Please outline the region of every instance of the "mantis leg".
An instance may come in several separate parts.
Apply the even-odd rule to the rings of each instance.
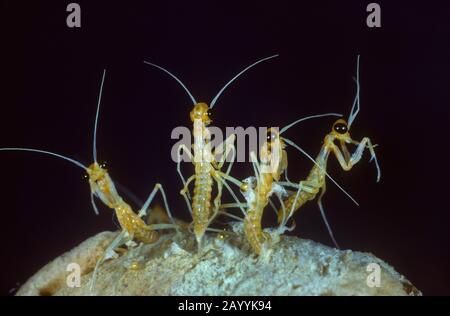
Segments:
[[[93,292],[95,285],[95,283],[99,266],[105,261],[109,259],[113,258],[118,255],[115,253],[115,249],[124,244],[127,239],[126,235],[126,231],[122,231],[119,235],[117,235],[107,248],[104,254],[97,262],[94,269],[91,280],[90,289],[91,293]]]
[[[280,202],[283,214],[283,219],[279,226],[278,227],[278,231],[281,235],[282,234],[286,231],[292,231],[295,229],[296,225],[295,221],[294,221],[292,226],[291,227],[287,227],[286,225],[289,218],[286,217],[286,211],[284,203],[280,196],[278,194],[276,195]],[[277,211],[275,207],[271,201],[269,200],[270,203],[276,214],[277,214]]]
[[[99,215],[99,212],[94,199],[94,194],[91,189],[91,192],[90,197],[92,206],[96,215]]]
[[[255,152],[251,152],[250,155],[250,161],[251,159],[253,170],[254,168],[255,177],[257,181],[257,187],[259,187],[260,183],[259,185],[260,179],[259,181],[261,171]]]
[[[326,191],[326,186],[324,183],[324,186],[323,186],[320,194],[318,200],[318,205],[323,219],[327,228],[329,234],[336,248],[340,249],[340,248],[337,242],[334,237],[331,227],[328,222],[326,217],[322,202],[322,198]]]
[[[319,168],[323,174],[327,176],[339,189],[357,205],[359,205],[357,201],[347,192],[343,188],[343,187],[336,182],[327,172],[321,164],[320,164],[305,151],[299,146],[290,140],[285,138],[283,138],[284,141],[298,150],[315,164],[315,166]],[[322,156],[326,156],[330,150],[334,151],[337,156],[339,155],[338,159],[342,163],[346,164],[345,160],[342,154],[338,149],[336,145],[330,140],[326,141],[321,150]]]
[[[239,187],[241,187],[243,183],[239,180],[227,174],[220,171],[216,171],[218,177],[220,177],[228,181],[229,181]]]
[[[271,208],[275,213],[276,214],[277,214],[277,210],[275,206],[275,205],[271,199],[269,199],[269,204],[271,207]],[[283,206],[284,208],[284,204],[282,204]]]
[[[187,154],[192,163],[193,161],[193,156],[190,150],[183,144],[182,144],[178,147],[177,152],[177,171],[182,181],[184,187],[187,187],[185,179],[181,171],[181,165],[180,167],[181,159],[181,152],[182,150],[187,153]],[[190,195],[188,191],[187,194],[187,196],[190,200]]]
[[[310,181],[300,181],[298,185],[297,184],[285,183],[277,183],[281,185],[286,185],[297,188],[295,198],[291,207],[291,208],[286,215],[286,213],[280,214],[279,212],[279,218],[283,218],[282,219],[280,227],[284,226],[294,213],[297,202],[300,197],[300,195],[301,191],[302,191],[316,195],[319,191],[316,184],[314,182]],[[281,212],[286,212],[286,210],[282,208]]]
[[[232,165],[234,164],[236,155],[236,150],[234,144],[235,139],[235,135],[233,134],[232,134],[221,144],[217,147],[214,153],[214,157],[218,156],[217,155],[223,151],[222,147],[225,147],[225,153],[226,154],[221,157],[222,158],[219,162],[216,169],[221,170],[230,152],[232,152],[233,155],[229,165],[228,165],[226,173],[228,175],[231,171]],[[220,152],[216,151],[220,150]]]
[[[221,210],[224,209],[231,208],[246,207],[248,206],[247,203],[227,203],[225,204],[221,204],[220,208]]]
[[[244,204],[241,203],[234,192],[227,183],[222,177],[218,177],[218,180],[222,182],[222,183],[231,195],[237,204],[244,215],[245,216],[246,216],[246,212],[243,207]]]
[[[355,159],[355,163],[361,159],[362,153],[364,149],[364,148],[368,148],[371,155],[371,157],[370,161],[374,161],[376,166],[377,172],[377,182],[379,182],[381,177],[381,172],[375,152],[374,147],[375,147],[372,143],[370,139],[371,138],[366,137],[365,136],[359,144],[357,149],[350,160]],[[360,153],[357,153],[358,149],[360,150]]]
[[[171,221],[175,226],[176,224],[172,216],[172,214],[169,206],[167,200],[165,192],[162,185],[159,183],[157,183],[142,207],[138,214],[139,218],[147,215],[147,210],[149,206],[154,198],[157,192],[160,191],[163,198],[164,205],[167,211],[169,217]]]
[[[223,185],[220,180],[216,179],[217,185],[217,191],[218,189],[217,195],[214,200],[213,202],[214,206],[212,217],[211,216],[210,222],[217,216],[220,206],[222,194]],[[208,225],[209,227],[209,224]]]
[[[337,159],[343,170],[348,171],[356,164],[360,161],[365,148],[368,148],[371,154],[371,161],[374,160],[377,170],[377,181],[378,183],[381,177],[381,173],[377,158],[374,149],[374,147],[368,137],[364,137],[361,142],[355,142],[352,143],[357,144],[357,148],[351,156],[349,160],[345,160],[345,150],[343,155],[341,151],[334,143],[330,143],[329,146],[331,150],[334,154]]]
[[[195,175],[193,175],[187,180],[185,185],[183,189],[180,192],[180,193],[183,197],[188,207],[188,209],[191,215],[192,215],[192,207],[189,200],[188,191],[188,187],[190,183],[191,182],[195,179]]]
[[[278,196],[277,196],[279,199],[281,204],[282,216],[283,214],[282,220],[278,228],[281,232],[282,229],[284,229],[285,225],[286,224],[288,219],[287,220],[287,215],[285,205],[281,198]],[[269,200],[269,203],[270,201],[272,207],[274,207],[273,203]]]
[[[244,219],[240,217],[229,213],[224,211],[219,211],[218,214],[224,215],[239,221],[243,221]]]
[[[235,149],[234,145],[235,135],[231,134],[224,142],[217,146],[214,152],[214,158],[219,154],[223,152],[223,147],[225,147],[225,154],[217,165],[215,158],[211,164],[213,168],[213,176],[217,184],[217,195],[213,201],[214,207],[212,215],[209,221],[208,226],[215,218],[219,213],[220,206],[223,188],[223,183],[220,178],[223,176],[234,179],[235,181],[239,181],[229,176],[230,172],[235,159]],[[219,171],[223,166],[225,162],[226,158],[231,152],[233,153],[232,159],[227,169],[226,174]]]
[[[277,184],[297,189],[298,191],[300,188],[304,191],[311,193],[317,193],[318,191],[317,186],[313,183],[310,181],[300,181],[299,184],[288,182],[277,182]]]

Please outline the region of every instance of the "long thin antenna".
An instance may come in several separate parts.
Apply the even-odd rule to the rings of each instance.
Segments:
[[[101,84],[99,94],[97,105],[96,115],[95,120],[94,128],[93,143],[93,154],[94,162],[97,162],[97,150],[96,146],[97,132],[98,120],[102,95],[103,88],[106,71],[106,69],[104,69],[103,72]]]
[[[299,146],[293,142],[285,138],[282,138],[284,141],[298,150],[314,163],[316,165],[320,168],[331,181],[345,194],[358,206],[359,206],[358,202],[348,193],[327,173],[325,169],[321,166],[304,150]]]
[[[169,75],[179,83],[188,94],[194,105],[198,103],[197,102],[196,100],[188,89],[182,81],[173,74],[164,68],[158,65],[148,62],[144,60],[144,63],[157,68],[161,70]]]
[[[34,152],[41,153],[57,157],[68,161],[72,163],[86,171],[87,169],[88,168],[81,163],[75,160],[65,156],[55,153],[48,151],[41,150],[29,148],[0,148],[0,151],[21,151]]]
[[[324,114],[314,115],[301,118],[288,125],[284,127],[280,130],[280,134],[281,134],[286,131],[293,126],[296,125],[296,124],[309,119],[318,118],[328,116],[334,116],[341,117],[344,115],[337,113],[326,113]]]
[[[359,74],[359,65],[360,55],[358,55],[357,58],[357,63],[356,80],[355,80],[357,87],[357,89],[355,97],[350,114],[348,120],[348,127],[350,128],[352,123],[356,117],[359,112],[360,108],[360,93]]]
[[[241,75],[248,70],[253,67],[262,62],[279,56],[279,54],[277,54],[261,59],[250,65],[240,72],[229,81],[217,94],[213,99],[211,102],[210,107],[211,108],[213,108],[218,99],[225,89],[235,80]]]

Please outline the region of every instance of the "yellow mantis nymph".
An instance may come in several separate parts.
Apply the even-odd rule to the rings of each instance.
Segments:
[[[180,193],[182,194],[193,217],[193,228],[199,249],[203,235],[211,222],[218,213],[221,204],[222,186],[224,185],[233,197],[237,200],[237,198],[224,180],[228,178],[234,160],[235,152],[234,144],[235,134],[231,135],[221,144],[216,147],[216,151],[213,154],[210,141],[211,137],[208,127],[212,123],[210,110],[214,107],[219,97],[230,84],[246,71],[260,63],[278,56],[274,55],[259,60],[250,65],[240,72],[229,81],[223,87],[212,100],[209,107],[205,102],[197,102],[191,93],[180,79],[167,70],[155,64],[145,61],[144,63],[162,70],[176,80],[183,88],[187,93],[193,103],[193,108],[190,113],[190,118],[193,124],[193,134],[194,140],[192,154],[190,149],[183,145],[178,146],[178,154],[177,171],[181,178],[184,186]],[[191,160],[195,167],[195,174],[185,180],[180,170],[181,154],[182,151],[186,152]],[[223,146],[225,149],[224,159],[232,152],[233,156],[226,173],[220,171],[224,164],[225,160],[220,161],[216,161],[217,150],[222,150]],[[189,196],[188,186],[194,180],[194,188],[191,204],[189,201]],[[212,203],[211,201],[214,181],[217,183],[217,195]]]
[[[157,225],[147,225],[141,217],[145,215],[148,208],[158,190],[161,191],[166,208],[170,217],[170,211],[164,191],[161,184],[156,184],[155,187],[144,204],[139,214],[135,214],[130,205],[126,203],[118,193],[104,163],[99,164],[97,161],[96,138],[99,113],[104,82],[106,72],[104,69],[101,83],[98,101],[94,128],[93,145],[93,155],[94,161],[91,165],[87,166],[76,160],[60,154],[44,150],[31,148],[0,148],[0,151],[24,151],[31,152],[53,156],[70,162],[84,170],[90,186],[91,196],[91,202],[96,214],[98,214],[98,210],[94,200],[94,196],[98,198],[108,207],[114,210],[122,229],[121,236],[129,240],[134,240],[145,243],[152,243],[158,240],[159,233],[155,230],[161,228]]]
[[[259,164],[255,152],[250,154],[255,176],[248,178],[242,182],[233,178],[229,180],[240,187],[241,191],[246,199],[247,203],[239,205],[233,204],[223,205],[223,208],[246,206],[244,221],[244,231],[246,238],[253,250],[258,255],[261,253],[264,242],[268,240],[268,235],[263,232],[261,223],[264,210],[270,202],[270,198],[274,193],[282,204],[283,202],[281,199],[286,193],[284,186],[295,186],[297,185],[289,182],[281,182],[280,178],[283,173],[287,172],[288,162],[286,149],[286,144],[280,134],[286,131],[293,126],[306,120],[329,116],[343,116],[334,112],[304,117],[286,126],[280,130],[273,128],[269,129],[267,139],[261,146],[260,151],[260,160]],[[280,233],[284,232],[286,226],[282,225],[278,231]]]
[[[325,136],[321,150],[315,160],[315,164],[309,174],[307,178],[299,183],[297,192],[289,196],[284,202],[285,209],[278,210],[278,220],[283,226],[291,216],[308,201],[312,200],[319,194],[317,202],[322,216],[332,240],[336,247],[339,248],[329,224],[326,218],[322,202],[322,199],[326,191],[326,184],[325,180],[327,164],[330,153],[334,154],[343,170],[347,171],[351,170],[353,166],[359,162],[365,149],[368,149],[375,164],[377,171],[377,183],[380,179],[381,175],[380,169],[371,140],[366,136],[359,142],[352,139],[349,132],[350,128],[360,109],[360,99],[359,95],[360,91],[359,78],[359,55],[357,61],[356,80],[357,90],[350,114],[347,120],[339,119],[334,123],[330,132]],[[290,140],[284,139],[284,141],[297,149],[307,155],[304,150]],[[352,155],[349,153],[346,144],[353,144],[358,146]],[[338,142],[339,146],[334,143]]]
[[[279,141],[279,137],[275,136],[279,131],[270,129],[268,132],[268,140],[263,143],[260,149],[260,164],[258,164],[257,158],[254,152],[250,153],[255,175],[254,181],[247,182],[241,185],[241,190],[246,198],[247,202],[247,209],[245,213],[244,224],[244,232],[247,240],[256,254],[260,254],[264,243],[269,237],[263,232],[261,223],[263,215],[263,212],[267,205],[272,194],[275,193],[278,197],[284,195],[281,186],[276,186],[275,181],[278,181],[281,175],[287,169],[287,155],[285,149],[285,145]]]

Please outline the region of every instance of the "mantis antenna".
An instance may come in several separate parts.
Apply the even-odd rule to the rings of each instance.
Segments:
[[[30,148],[0,148],[0,151],[21,151],[34,152],[41,153],[57,157],[70,162],[81,168],[86,171],[87,171],[87,167],[85,166],[81,163],[71,158],[52,152]]]
[[[191,93],[184,83],[177,77],[169,71],[162,67],[153,63],[148,62],[146,61],[142,61],[146,64],[157,68],[161,70],[169,75],[179,83],[187,93],[192,101],[194,105],[198,103]]]
[[[360,93],[359,74],[359,65],[360,55],[358,55],[357,58],[357,63],[356,78],[355,82],[356,82],[357,89],[355,97],[350,114],[347,123],[349,128],[359,112],[360,108]]]
[[[98,163],[97,162],[97,151],[96,144],[98,120],[99,115],[100,107],[102,96],[103,87],[105,78],[106,70],[105,68],[103,71],[103,72],[101,84],[99,94],[99,98],[98,98],[96,114],[94,126],[93,143],[93,154],[94,162]]]
[[[254,63],[250,65],[240,72],[229,81],[218,93],[213,99],[210,104],[210,108],[213,108],[218,99],[225,89],[235,80],[241,75],[248,70],[258,64],[266,60],[274,58],[280,56],[277,54],[259,60]],[[152,66],[161,70],[172,77],[172,78],[176,80],[187,93],[194,105],[198,103],[184,83],[177,77],[169,71],[166,69],[158,65],[144,60],[143,62],[148,65]]]
[[[279,54],[276,54],[265,58],[263,58],[250,65],[244,69],[235,76],[227,83],[224,86],[217,94],[213,99],[211,102],[210,107],[212,109],[220,96],[229,85],[241,75],[248,70],[253,67],[260,63],[265,61],[279,56]]]
[[[284,127],[280,130],[280,134],[281,134],[288,130],[288,129],[301,122],[309,119],[318,118],[328,116],[334,116],[341,117],[344,115],[337,113],[324,113],[326,114],[313,115],[301,118],[288,125]]]

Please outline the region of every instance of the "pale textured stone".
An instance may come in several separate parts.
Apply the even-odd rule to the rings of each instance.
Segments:
[[[194,237],[188,233],[165,235],[156,245],[146,245],[128,251],[118,258],[107,261],[100,266],[94,289],[90,289],[93,264],[99,257],[99,252],[91,249],[105,249],[106,245],[100,234],[87,241],[72,251],[78,253],[84,246],[97,244],[97,247],[86,248],[86,255],[77,255],[85,261],[84,272],[80,288],[69,288],[61,281],[49,288],[47,283],[40,281],[52,271],[57,271],[58,277],[53,280],[63,280],[65,267],[48,269],[44,268],[19,290],[18,295],[41,295],[43,287],[47,294],[64,295],[422,295],[419,291],[407,280],[386,263],[371,254],[331,248],[312,241],[288,236],[281,236],[278,242],[269,246],[260,257],[254,256],[243,238],[240,223],[233,226],[235,234],[224,238],[215,234],[205,235],[203,250],[198,254]],[[367,268],[368,263],[377,263],[381,268],[381,280],[380,287],[369,287],[366,282],[369,275]],[[48,265],[66,264],[67,254]],[[111,233],[103,233],[111,240]],[[90,261],[86,256],[93,256]]]
[[[112,232],[102,232],[88,239],[75,248],[65,253],[52,261],[43,267],[22,286],[15,295],[22,296],[51,295],[65,285],[68,272],[66,271],[69,263],[78,263],[82,274],[85,274],[93,270],[98,259],[103,255],[104,251],[116,234]]]

